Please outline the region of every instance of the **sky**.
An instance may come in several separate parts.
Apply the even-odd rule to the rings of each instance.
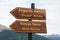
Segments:
[[[41,9],[45,9],[46,11],[46,19],[47,17],[46,21],[47,33],[48,34],[60,34],[60,30],[59,32],[60,28],[60,0],[0,0],[0,24],[7,26],[9,29],[9,25],[13,23],[13,22],[17,19],[13,17],[10,13],[10,11],[17,7],[21,7],[30,8],[31,7],[31,3],[35,3],[35,8]]]

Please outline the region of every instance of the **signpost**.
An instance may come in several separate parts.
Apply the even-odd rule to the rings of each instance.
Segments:
[[[46,22],[40,22],[28,21],[23,21],[17,20],[12,24],[10,26],[15,32],[19,32],[32,33],[46,33]]]
[[[32,40],[32,33],[47,33],[46,26],[46,22],[41,22],[31,21],[34,20],[46,20],[46,13],[44,9],[35,9],[35,6],[33,2],[31,5],[31,8],[25,8],[17,7],[10,12],[17,20],[9,26],[14,30],[14,31],[18,33],[22,32],[25,33],[23,32],[28,33],[28,40]],[[28,19],[30,21],[21,21],[17,19]]]
[[[17,8],[13,9],[10,13],[17,19],[25,19],[38,20],[46,20],[46,14],[44,9],[34,9],[34,13],[33,13],[32,9],[33,11],[33,9],[27,8],[15,7]],[[33,16],[32,17],[32,15],[33,15]]]

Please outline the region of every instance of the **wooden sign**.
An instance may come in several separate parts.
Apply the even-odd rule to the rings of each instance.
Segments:
[[[27,8],[23,8],[17,7],[10,12],[16,19],[26,19],[39,20],[46,20],[46,14],[44,9],[35,9],[33,12],[33,9]]]
[[[20,32],[33,33],[46,33],[46,22],[40,22],[28,21],[21,21],[17,20],[12,24],[9,26],[16,32]]]

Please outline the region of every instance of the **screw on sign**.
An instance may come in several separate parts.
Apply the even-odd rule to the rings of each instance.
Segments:
[[[29,21],[23,21],[17,20],[12,24],[10,26],[14,31],[18,33],[18,32],[22,32],[31,33],[47,33],[46,30],[46,22],[41,22]]]
[[[33,10],[33,9],[29,8],[25,8],[17,7],[10,12],[16,19],[28,19],[37,20],[35,19],[40,20],[46,20],[46,13],[44,9],[35,9],[34,10],[34,14],[32,10]],[[32,17],[32,15],[33,15],[33,16]]]

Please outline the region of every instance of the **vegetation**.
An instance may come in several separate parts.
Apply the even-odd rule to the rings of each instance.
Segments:
[[[0,40],[28,40],[28,33],[15,33],[14,31],[10,30],[5,30],[1,32],[0,33]],[[34,34],[32,34],[32,40],[48,40],[50,39],[43,36],[39,35],[41,36]]]

